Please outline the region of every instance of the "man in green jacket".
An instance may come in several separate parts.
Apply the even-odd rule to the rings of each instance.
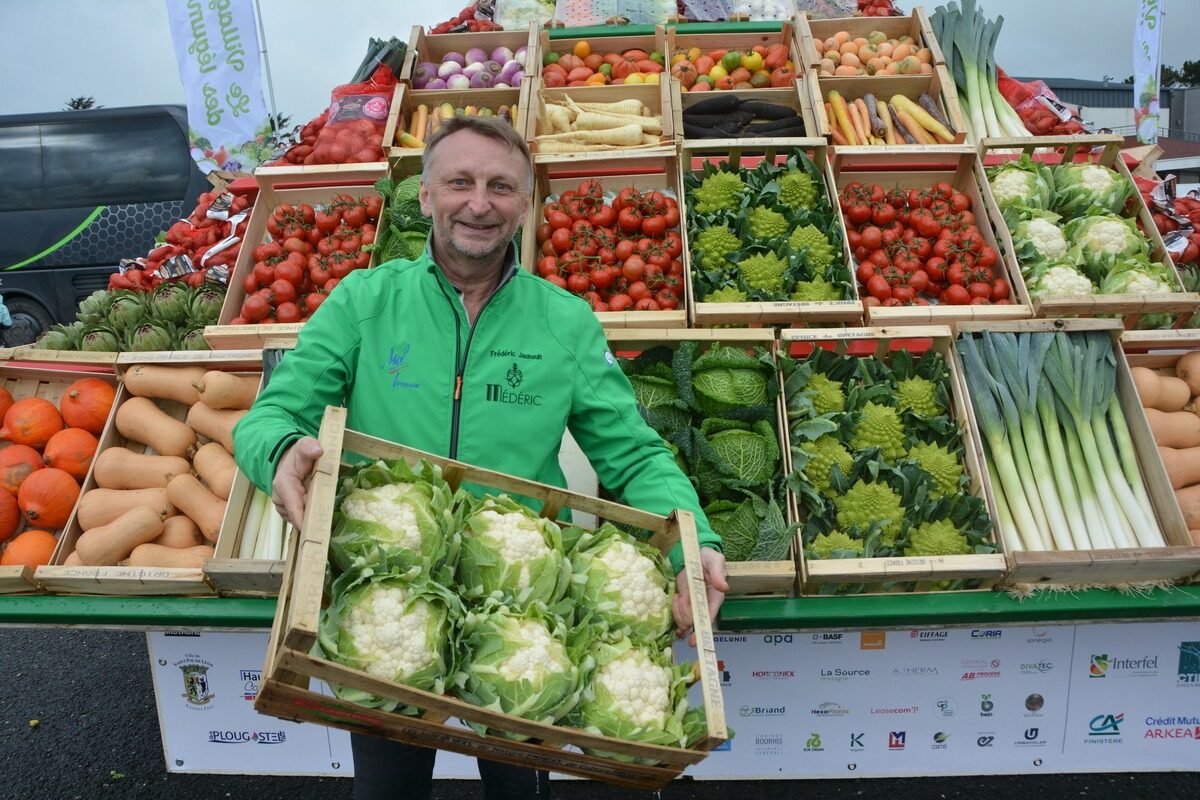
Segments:
[[[727,587],[719,537],[709,528],[695,492],[656,433],[639,416],[632,390],[610,351],[599,323],[585,301],[518,267],[511,241],[529,205],[533,171],[524,140],[505,122],[458,115],[426,142],[420,202],[434,229],[423,257],[350,273],[305,326],[296,347],[281,362],[264,392],[233,432],[238,463],[256,485],[270,492],[283,517],[296,525],[302,521],[306,499],[303,484],[322,453],[315,436],[326,405],[345,405],[351,429],[465,462],[557,486],[566,486],[557,456],[564,431],[569,429],[597,472],[601,484],[629,505],[663,514],[679,507],[696,512],[711,613],[715,616]],[[357,798],[428,797],[435,751],[355,735],[353,739]],[[549,796],[545,774],[479,760],[486,798]],[[683,575],[673,608],[679,636],[689,635],[693,624]]]

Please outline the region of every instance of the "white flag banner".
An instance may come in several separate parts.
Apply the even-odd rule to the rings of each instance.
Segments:
[[[181,79],[186,94],[189,122],[189,139],[193,158],[206,173],[216,170],[247,173],[270,156],[270,118],[262,93],[262,77],[253,0],[165,0]]]
[[[1165,0],[1139,0],[1133,51],[1134,120],[1139,141],[1146,144],[1156,143],[1160,122],[1159,90],[1160,80],[1160,57],[1163,15]]]

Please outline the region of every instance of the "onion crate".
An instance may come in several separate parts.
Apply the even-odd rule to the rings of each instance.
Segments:
[[[444,57],[451,52],[465,55],[470,49],[479,48],[490,54],[497,48],[505,47],[515,52],[522,47],[527,48],[527,65],[541,62],[537,27],[531,23],[527,29],[454,33],[444,34],[427,34],[421,25],[413,26],[407,49],[411,55],[410,63],[415,67],[422,63],[441,64]],[[428,92],[436,91],[454,94],[476,91],[504,91],[485,89],[481,90],[463,89],[432,90],[412,89],[410,84],[409,90],[413,93],[415,103],[426,102],[420,98]],[[534,69],[525,69],[526,77],[534,75]],[[466,105],[466,101],[461,102],[450,100],[455,106]],[[411,84],[412,72],[403,76]]]
[[[700,763],[710,750],[726,741],[725,716],[693,515],[680,511],[665,517],[504,474],[489,471],[346,430],[344,408],[327,408],[319,436],[324,452],[314,472],[301,536],[295,536],[271,634],[262,684],[254,707],[261,713],[297,721],[305,721],[524,766],[566,773],[636,788],[653,789],[666,785],[691,764]],[[665,550],[682,541],[688,589],[695,613],[698,668],[707,721],[707,736],[690,749],[655,746],[591,734],[581,730],[533,722],[471,705],[461,700],[392,683],[312,654],[318,631],[339,473],[344,453],[371,458],[425,459],[441,467],[443,477],[455,489],[463,482],[541,500],[543,517],[553,518],[566,507],[655,532],[652,542]],[[410,716],[369,708],[317,692],[311,681],[316,679],[368,692],[419,708],[420,716]],[[521,742],[445,724],[450,716],[531,738]],[[654,766],[626,763],[567,750],[568,745],[653,760]]]
[[[1013,323],[970,323],[959,326],[959,333],[1008,332],[1103,331],[1111,337],[1116,364],[1116,390],[1148,497],[1167,546],[1159,547],[1105,548],[1069,551],[1057,550],[1035,551],[1008,549],[1004,544],[1015,532],[1004,532],[1011,525],[1002,518],[997,520],[998,540],[1005,553],[1010,568],[1005,583],[1016,584],[1056,583],[1066,584],[1108,585],[1132,582],[1182,579],[1200,570],[1200,547],[1194,546],[1156,446],[1130,374],[1130,365],[1120,345],[1121,327],[1117,320],[1033,320]],[[984,453],[976,404],[968,399],[971,432],[980,462]],[[997,478],[991,475],[986,463],[981,463],[991,508],[997,508],[993,487]],[[968,386],[959,355],[960,390],[965,393]]]
[[[1170,314],[1175,320],[1175,327],[1186,325],[1200,306],[1200,293],[1186,291],[1142,196],[1135,187],[1131,199],[1134,214],[1150,244],[1150,260],[1164,265],[1177,290],[1170,293],[1032,297],[1023,276],[1016,274],[1013,286],[1022,302],[1030,306],[1035,317],[1053,318],[1064,317],[1120,316],[1128,328],[1135,328],[1143,314]],[[1084,160],[1111,168],[1130,181],[1132,177],[1120,154],[1124,139],[1114,135],[1041,137],[1010,139],[986,138],[979,145],[982,158],[978,168],[978,176],[989,215],[996,225],[999,240],[1006,253],[1015,253],[1011,229],[1000,212],[984,170],[1027,154],[1051,167],[1058,164]]]
[[[968,494],[980,500],[991,518],[991,505],[984,488],[985,474],[973,440],[978,434],[968,426],[969,406],[964,396],[950,327],[932,325],[888,328],[784,330],[780,332],[780,353],[796,359],[804,359],[820,348],[839,355],[877,359],[889,364],[897,353],[909,354],[916,359],[930,352],[940,354],[944,359],[948,376],[947,415],[959,426],[963,449],[960,461],[968,480],[966,488]],[[991,588],[1006,572],[1005,558],[1000,552],[931,556],[903,556],[814,559],[804,556],[802,550],[797,553],[801,579],[801,590],[806,595],[825,595],[838,592],[844,583],[866,593],[882,593],[898,591],[935,592],[946,581],[970,581],[972,588]],[[803,525],[803,512],[794,491],[789,491],[789,511]],[[790,421],[784,428],[788,436],[789,471],[794,470],[791,458],[793,440]],[[986,541],[995,541],[992,533]]]
[[[610,53],[620,54],[635,49],[644,51],[648,55],[656,51],[667,61],[667,37],[663,26],[658,25],[653,34],[630,35],[626,34],[567,38],[551,38],[547,29],[543,28],[538,33],[539,46],[536,65],[525,71],[528,76],[543,77],[544,59],[550,53],[561,55],[573,53],[574,48],[580,41],[587,41],[591,48],[591,53],[603,55]],[[665,65],[662,74],[664,82],[669,72],[669,65]],[[611,28],[615,32],[621,28]]]
[[[674,95],[673,104],[675,119],[673,126],[677,139],[691,145],[719,145],[731,147],[743,147],[752,152],[754,143],[781,138],[768,136],[757,136],[713,138],[688,136],[685,113],[692,107],[706,100],[729,96],[738,98],[742,101],[761,101],[792,109],[803,124],[805,137],[819,136],[805,84],[800,78],[785,87],[698,92],[681,91],[680,82],[673,79],[672,86]]]
[[[664,80],[657,84],[624,84],[612,86],[584,86],[553,88],[545,86],[540,78],[528,79],[527,107],[520,108],[519,117],[535,163],[571,161],[615,156],[665,152],[675,148],[674,119],[670,81]],[[579,145],[569,144],[551,151],[538,142],[539,134],[551,133],[545,113],[547,103],[563,105],[567,99],[576,103],[617,103],[628,100],[636,100],[660,121],[661,134],[643,133],[642,143],[623,145]]]
[[[761,329],[694,330],[612,330],[607,332],[610,349],[620,358],[632,359],[653,348],[662,347],[675,351],[682,342],[693,342],[704,348],[720,344],[745,348],[748,352],[758,348],[774,352],[774,331]],[[779,560],[727,561],[726,565],[731,595],[790,596],[796,587],[795,549],[798,544],[793,535],[789,535],[791,556]],[[775,405],[773,425],[780,453],[780,467],[778,474],[787,475],[785,425],[786,415],[781,396],[770,401]],[[782,510],[784,497],[778,498]]]
[[[407,147],[400,142],[400,135],[405,132],[416,136],[423,144],[446,118],[443,107],[449,107],[451,116],[457,113],[468,113],[472,116],[494,116],[505,106],[515,129],[521,130],[518,110],[522,103],[523,86],[496,89],[417,91],[399,83],[393,100],[388,128],[392,136],[384,139],[384,149],[392,158],[423,153],[423,147]],[[427,108],[426,121],[418,135],[414,124],[420,125],[418,110],[422,104]],[[479,114],[483,110],[488,111],[487,115]]]
[[[950,124],[950,132],[954,134],[954,144],[961,144],[967,141],[966,124],[953,79],[943,65],[934,65],[931,73],[914,75],[839,77],[820,77],[811,69],[803,76],[819,135],[834,139],[835,122],[826,108],[828,93],[837,90],[848,103],[872,93],[877,100],[889,102],[892,97],[900,94],[917,104],[921,94],[928,93]],[[945,143],[937,142],[932,144],[910,146],[935,148],[946,147]],[[884,145],[868,145],[883,151]],[[886,149],[895,149],[897,145],[886,145]],[[835,141],[834,146],[846,146]]]
[[[154,567],[69,565],[65,562],[73,552],[83,529],[77,517],[78,505],[63,533],[51,564],[37,568],[35,578],[48,592],[61,593],[126,596],[152,595],[205,595],[214,593],[201,567]],[[97,457],[111,447],[125,447],[135,453],[155,454],[149,446],[124,438],[116,427],[116,413],[122,403],[134,396],[124,384],[124,376],[133,366],[148,365],[168,367],[198,367],[204,369],[230,371],[240,375],[261,374],[261,353],[257,351],[219,351],[197,352],[166,351],[121,354],[116,369],[121,380],[110,417],[99,439]],[[189,406],[173,400],[155,399],[155,405],[176,419],[185,420]],[[98,486],[94,473],[94,462],[82,484],[80,497]]]
[[[685,264],[687,268],[690,325],[697,327],[720,325],[743,325],[756,326],[778,324],[802,326],[818,323],[862,324],[863,311],[854,278],[851,255],[846,243],[844,227],[837,209],[838,200],[827,158],[827,146],[822,139],[762,139],[747,147],[743,139],[735,147],[702,140],[686,143],[682,149],[684,177],[690,169],[699,176],[706,162],[728,162],[731,168],[754,169],[764,158],[775,164],[784,164],[793,150],[803,151],[821,174],[825,196],[831,206],[834,224],[841,240],[840,257],[829,269],[843,272],[840,277],[846,284],[847,299],[826,301],[791,301],[705,302],[696,295],[698,265],[691,254],[696,242],[685,238]]]
[[[852,38],[867,37],[873,32],[883,32],[890,40],[910,35],[918,46],[925,47],[931,51],[933,64],[945,65],[944,55],[923,6],[916,6],[909,16],[809,19],[806,14],[797,15],[796,33],[799,44],[799,51],[805,67],[817,68],[822,58],[822,43],[840,31],[847,31]]]
[[[549,198],[577,188],[583,180],[594,179],[602,183],[608,199],[629,185],[643,192],[659,191],[672,197],[680,204],[681,216],[679,231],[686,253],[686,225],[682,217],[682,198],[677,157],[673,151],[664,154],[621,157],[610,153],[594,154],[584,162],[543,162],[534,164],[534,188],[522,235],[522,267],[537,274],[537,265],[543,256],[537,232],[545,220],[543,209]],[[686,303],[690,302],[681,281],[677,288],[679,304],[677,309],[650,310],[600,311],[595,314],[605,328],[682,328],[687,326]],[[592,259],[596,266],[600,265],[598,256]]]
[[[42,368],[32,365],[22,365],[6,362],[0,364],[0,387],[8,391],[14,401],[30,398],[42,398],[58,406],[64,392],[75,381],[84,378],[95,378],[116,387],[117,381],[110,368],[103,371],[87,371],[77,368]],[[28,593],[42,590],[41,582],[36,580],[35,569],[20,565],[0,565],[0,594]],[[23,519],[18,522],[17,533],[36,527],[27,523]],[[73,509],[64,531],[69,530],[75,513]],[[0,450],[10,446],[9,442],[0,442]],[[60,544],[65,537],[64,532],[57,532]],[[0,544],[0,554],[4,553],[4,544]]]
[[[981,187],[977,170],[978,156],[974,146],[948,146],[942,149],[912,148],[889,148],[886,152],[875,147],[833,148],[831,159],[831,170],[838,195],[851,182],[882,185],[886,191],[894,189],[927,191],[943,180],[968,197],[984,242],[996,252],[995,277],[1008,280],[1011,295],[1021,276],[1010,251],[999,246],[996,232],[1003,223],[992,216]],[[949,324],[974,320],[1018,320],[1032,317],[1032,309],[1018,298],[1011,298],[1011,304],[963,305],[938,304],[885,307],[864,304],[868,325],[934,324]],[[847,232],[851,230],[839,206]],[[860,287],[860,295],[866,298],[865,288]]]

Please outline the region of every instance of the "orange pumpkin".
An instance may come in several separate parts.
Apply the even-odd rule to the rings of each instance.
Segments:
[[[26,566],[32,569],[38,566],[49,564],[57,543],[55,536],[50,532],[43,530],[27,530],[16,537],[8,544],[0,555],[0,566]]]
[[[15,497],[7,492],[0,491],[0,543],[6,541],[15,534],[20,525],[22,517]]]
[[[2,419],[14,402],[14,399],[11,394],[7,389],[0,388],[0,419]]]
[[[61,415],[68,426],[82,429],[95,435],[100,435],[108,417],[115,398],[115,390],[110,384],[95,378],[83,378],[72,383],[65,391],[60,401]]]
[[[61,469],[47,468],[30,475],[22,484],[17,496],[19,508],[29,524],[50,529],[59,529],[64,527],[79,495],[80,486],[71,475]]]
[[[41,398],[25,398],[14,403],[5,414],[0,432],[0,438],[18,444],[26,445],[41,450],[53,434],[63,429],[63,420],[57,408],[50,402]]]
[[[15,497],[21,484],[31,473],[44,467],[41,455],[30,446],[13,444],[0,450],[0,487]]]
[[[63,470],[80,482],[85,478],[89,466],[98,446],[97,438],[84,429],[72,427],[58,432],[48,441],[43,454],[43,461],[49,467]]]

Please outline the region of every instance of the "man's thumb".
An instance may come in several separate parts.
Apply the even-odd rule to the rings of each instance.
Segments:
[[[315,461],[323,455],[323,449],[319,442],[313,439],[306,439],[301,441],[297,444],[299,455],[309,460]]]

